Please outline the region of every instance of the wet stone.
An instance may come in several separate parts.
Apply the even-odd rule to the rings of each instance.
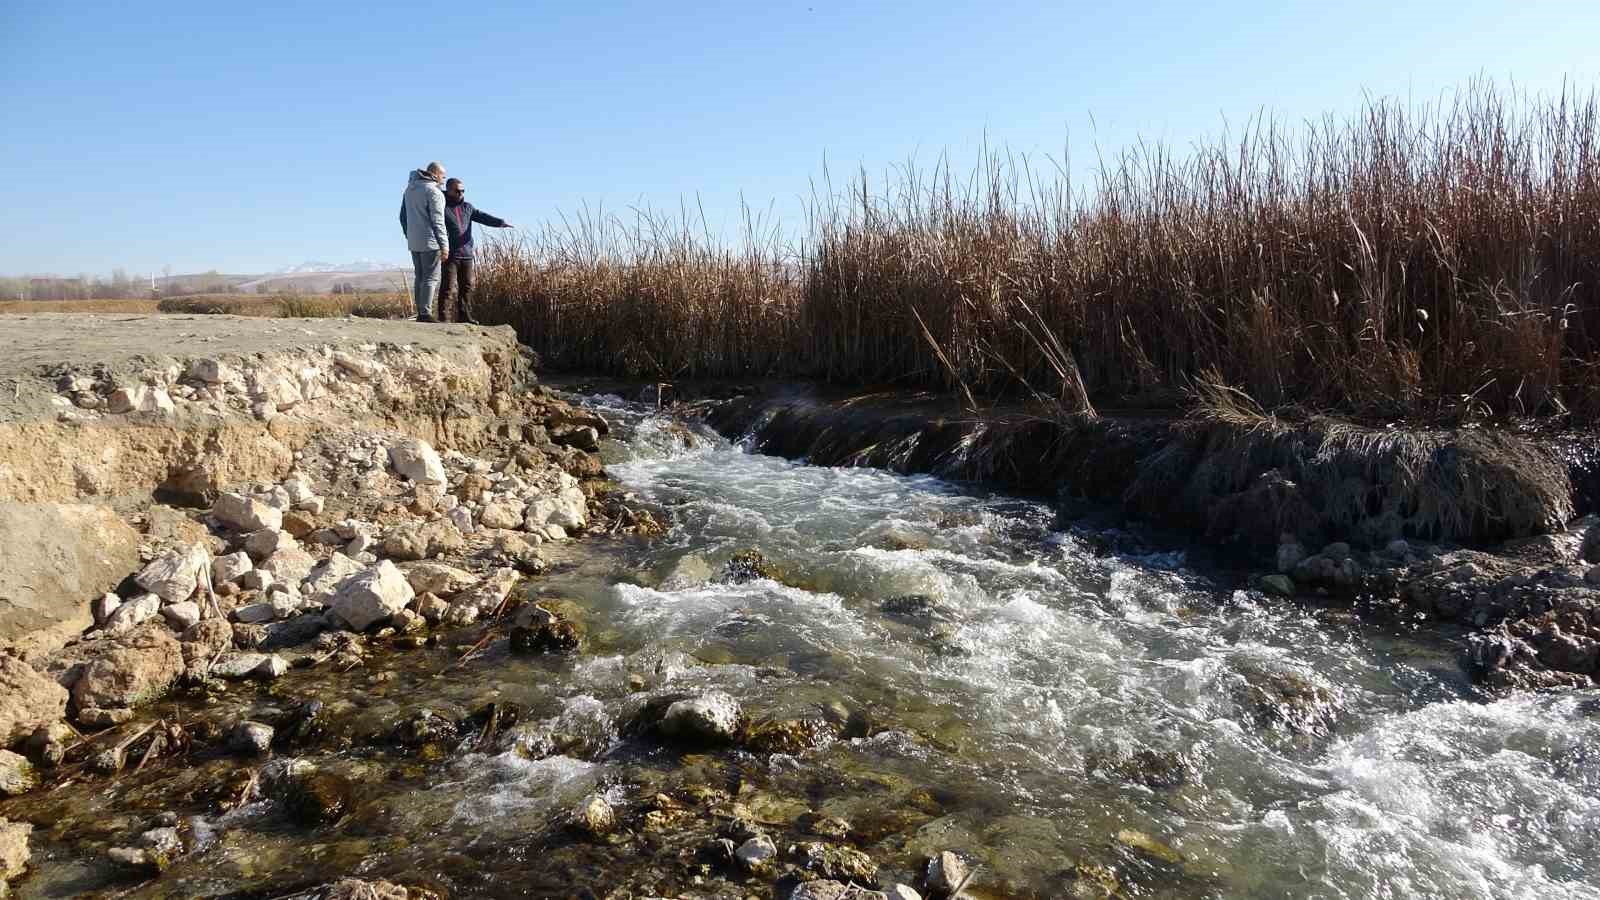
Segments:
[[[820,842],[810,842],[799,845],[795,854],[796,861],[801,867],[826,879],[833,879],[875,886],[879,867],[869,856],[858,850],[840,845]]]
[[[775,864],[778,854],[778,849],[771,839],[764,835],[759,835],[746,840],[734,853],[734,857],[743,869],[753,874],[759,874],[771,871]]]
[[[659,725],[659,731],[664,737],[688,744],[731,744],[739,734],[742,716],[738,702],[728,694],[717,690],[699,696],[677,701],[666,708]]]
[[[580,644],[580,637],[576,628],[570,621],[537,604],[527,603],[518,609],[510,635],[510,647],[513,652],[521,654],[568,654],[577,652]]]
[[[247,755],[264,755],[270,750],[275,730],[270,726],[259,722],[243,721],[236,725],[229,735],[228,744],[233,751]]]
[[[24,793],[39,785],[39,776],[32,762],[22,755],[6,750],[0,749],[0,797],[16,796]]]
[[[604,835],[612,831],[616,825],[616,814],[609,802],[603,797],[597,794],[590,794],[579,801],[572,813],[571,822],[573,828],[582,833],[594,836]]]
[[[957,854],[951,851],[942,851],[927,860],[924,872],[924,886],[932,898],[952,898],[968,879],[969,868],[966,862]]]
[[[314,771],[291,779],[283,795],[284,809],[290,820],[307,827],[335,823],[353,809],[354,787],[350,780],[334,773]]]

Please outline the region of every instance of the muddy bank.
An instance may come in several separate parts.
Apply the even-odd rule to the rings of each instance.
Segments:
[[[1479,629],[1461,650],[1471,669],[1490,683],[1507,686],[1588,684],[1600,662],[1600,539],[1593,520],[1598,453],[1584,436],[1519,434],[1489,429],[1376,429],[1323,420],[1297,423],[1246,417],[1172,418],[1107,417],[1052,420],[1020,414],[980,417],[964,414],[930,395],[880,394],[828,400],[790,391],[684,404],[685,412],[761,452],[832,466],[871,466],[903,473],[924,473],[1055,498],[1060,526],[1138,523],[1201,538],[1262,574],[1252,581],[1267,594],[1331,596],[1361,603],[1379,617],[1461,623]]]

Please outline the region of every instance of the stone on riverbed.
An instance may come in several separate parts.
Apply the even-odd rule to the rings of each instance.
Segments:
[[[284,803],[290,819],[301,825],[312,826],[337,822],[354,806],[354,787],[350,780],[334,773],[313,771],[293,777],[284,793]]]
[[[968,877],[969,867],[959,855],[950,851],[941,851],[927,861],[924,873],[924,886],[932,898],[951,898],[963,886]]]
[[[210,561],[206,548],[198,543],[185,548],[169,551],[150,563],[136,575],[134,580],[142,587],[169,603],[187,600],[196,590]]]
[[[24,822],[13,822],[0,817],[0,896],[4,896],[5,882],[18,877],[23,874],[31,857],[29,839],[33,826]]]
[[[574,625],[564,617],[535,603],[525,603],[517,609],[510,635],[510,648],[514,653],[527,654],[565,654],[577,652],[580,644],[580,635]]]
[[[147,593],[133,598],[120,604],[106,617],[103,629],[109,632],[126,632],[154,618],[161,610],[161,598],[153,593]]]
[[[845,897],[847,891],[854,890],[849,885],[837,881],[827,880],[820,880],[798,884],[787,896],[789,900],[840,900]]]
[[[236,752],[248,755],[262,755],[269,752],[275,729],[268,725],[247,720],[239,722],[230,733],[228,741],[230,748]]]
[[[66,689],[28,664],[15,657],[0,655],[0,748],[7,747],[29,735],[39,728],[61,720],[65,715],[68,695]]]
[[[753,874],[763,874],[770,871],[774,866],[778,853],[777,847],[770,838],[764,835],[758,835],[745,841],[735,852],[735,858],[743,869]]]
[[[441,563],[431,562],[420,562],[405,568],[405,576],[416,594],[431,593],[440,597],[449,597],[468,589],[479,582],[478,576],[459,568]]]
[[[384,535],[380,550],[383,555],[398,561],[416,561],[459,551],[466,545],[459,529],[449,522],[443,520],[423,523],[410,522],[390,528]]]
[[[328,604],[334,613],[354,631],[362,631],[374,624],[388,619],[397,611],[406,607],[414,597],[414,592],[399,569],[386,560],[373,567],[345,581]]]
[[[742,712],[737,700],[722,691],[711,691],[696,697],[680,700],[667,707],[658,727],[663,736],[688,744],[731,744],[741,732]]]
[[[107,638],[84,648],[87,659],[71,685],[72,698],[79,708],[98,707],[130,707],[156,698],[163,694],[184,671],[183,656],[178,642],[164,623],[150,622],[126,634]]]
[[[302,593],[309,601],[328,606],[341,584],[347,579],[363,571],[364,567],[360,563],[340,552],[335,552],[311,570],[301,586]]]
[[[37,786],[39,778],[35,767],[26,757],[8,750],[0,749],[0,797],[18,796]]]
[[[605,835],[615,828],[616,820],[615,812],[609,802],[600,794],[590,794],[583,798],[575,807],[572,814],[572,826],[578,831],[593,836]]]
[[[256,678],[268,680],[280,677],[288,671],[288,663],[283,657],[273,654],[246,652],[225,652],[211,665],[210,672],[214,676],[231,679]]]
[[[281,548],[269,558],[260,564],[259,569],[273,575],[274,581],[292,587],[297,586],[308,576],[319,561],[302,547],[296,544]]]

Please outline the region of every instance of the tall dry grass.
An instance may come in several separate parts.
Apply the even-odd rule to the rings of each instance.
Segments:
[[[910,167],[880,185],[861,173],[842,190],[821,188],[801,242],[786,246],[773,231],[750,227],[741,246],[730,249],[680,219],[591,217],[485,254],[478,305],[487,320],[513,324],[552,366],[660,377],[768,374],[860,383],[906,382],[997,393],[1023,385],[1062,397],[1082,390],[1100,406],[1192,403],[1202,376],[1240,391],[1268,410],[1301,408],[1372,419],[1571,414],[1584,422],[1600,416],[1600,190],[1595,91],[1588,89],[1535,98],[1480,81],[1435,106],[1369,99],[1357,115],[1288,126],[1268,118],[1182,155],[1159,145],[1139,145],[1101,163],[1095,184],[1079,191],[1057,170],[993,152],[968,176]]]

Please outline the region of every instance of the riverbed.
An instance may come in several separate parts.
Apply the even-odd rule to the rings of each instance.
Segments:
[[[926,855],[953,849],[978,866],[970,896],[1313,897],[1600,897],[1600,691],[1490,698],[1475,693],[1442,635],[1366,623],[1341,606],[1305,606],[1262,597],[1199,552],[1086,532],[1059,533],[1048,505],[938,480],[862,468],[826,468],[766,456],[614,397],[587,398],[614,426],[604,450],[609,475],[672,523],[657,539],[591,537],[551,556],[552,572],[531,583],[536,597],[569,601],[586,634],[582,653],[571,660],[511,656],[502,639],[463,661],[476,632],[408,652],[378,653],[356,673],[301,669],[266,687],[171,698],[148,716],[269,718],[315,697],[325,702],[340,739],[309,743],[300,758],[355,785],[349,814],[312,828],[286,818],[282,795],[219,801],[215,789],[240,763],[222,757],[77,783],[22,802],[57,827],[35,837],[35,872],[15,888],[25,898],[128,891],[137,896],[276,897],[345,874],[439,883],[452,897],[769,896],[773,884],[697,857],[715,816],[689,810],[677,831],[626,828],[605,840],[575,839],[560,823],[576,801],[597,791],[619,809],[649,807],[654,796],[720,792],[786,838],[842,819],[848,843],[881,865],[880,880],[914,883]],[[824,719],[837,725],[818,745],[793,753],[685,752],[625,732],[624,723],[651,695],[726,690],[756,720]],[[190,851],[146,883],[105,861],[103,850],[163,817],[182,817]],[[487,736],[461,727],[413,742],[375,741],[409,720],[465,722],[491,702],[520,710],[520,722]],[[761,560],[730,579],[730,559]]]

